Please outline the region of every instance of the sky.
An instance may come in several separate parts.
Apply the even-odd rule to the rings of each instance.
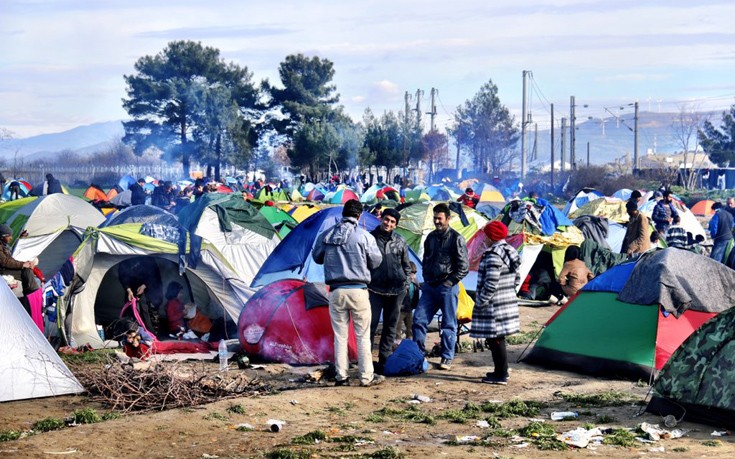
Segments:
[[[445,129],[457,107],[473,97],[488,80],[497,85],[501,102],[520,120],[523,97],[523,70],[532,72],[527,85],[527,103],[531,118],[542,130],[550,126],[550,104],[554,104],[555,121],[570,112],[570,96],[575,96],[577,119],[601,119],[630,110],[636,100],[643,111],[677,112],[683,109],[727,109],[735,103],[735,3],[731,0],[525,0],[455,0],[451,1],[377,0],[207,0],[102,0],[3,0],[0,15],[0,128],[18,138],[67,130],[82,125],[128,118],[120,101],[127,96],[124,75],[134,74],[134,63],[142,57],[158,54],[173,40],[192,40],[219,49],[223,60],[248,67],[257,83],[265,79],[278,85],[278,66],[287,55],[299,53],[328,59],[334,63],[337,92],[347,113],[357,122],[368,107],[375,113],[403,111],[405,92],[412,94],[411,105],[415,109],[417,89],[422,91],[421,112],[429,112],[431,88],[437,88],[437,129]],[[429,115],[422,115],[428,131]]]

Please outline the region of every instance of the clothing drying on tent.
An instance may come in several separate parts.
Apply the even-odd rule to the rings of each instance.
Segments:
[[[678,420],[706,423],[718,428],[735,429],[735,365],[735,308],[731,308],[704,324],[683,342],[664,367],[653,385],[653,396],[647,407],[646,411],[662,416],[672,415]]]
[[[200,251],[201,260],[196,268],[180,265],[177,245],[141,234],[142,224],[116,225],[101,229],[89,228],[83,242],[74,254],[72,281],[59,302],[58,322],[66,342],[73,341],[77,346],[87,344],[100,349],[106,345],[97,332],[96,325],[111,327],[120,317],[120,311],[127,300],[123,283],[135,282],[134,276],[151,287],[149,294],[154,307],[160,308],[163,298],[162,288],[174,281],[185,287],[185,300],[194,302],[200,310],[211,319],[222,318],[236,323],[242,307],[253,292],[245,283],[236,276],[231,265],[209,242],[203,241]]]
[[[3,280],[0,284],[0,336],[3,340],[3,357],[0,361],[0,377],[2,381],[0,388],[0,402],[81,393],[85,390],[43,335]]]
[[[332,329],[329,312],[327,294],[328,287],[324,284],[314,284],[294,279],[284,279],[267,285],[250,298],[243,308],[238,323],[238,337],[244,350],[250,355],[266,361],[299,365],[318,364],[335,361],[334,350],[334,333]],[[357,359],[357,343],[351,326],[348,341],[348,354],[351,362]]]
[[[198,246],[205,240],[218,250],[229,262],[240,279],[249,284],[276,246],[280,240],[274,228],[255,206],[245,201],[241,196],[231,194],[207,193],[191,204],[185,207],[178,215],[179,223],[190,232],[191,248],[189,254],[189,265],[197,267]],[[186,247],[181,247],[182,254]]]
[[[728,295],[719,298],[701,292],[711,288],[710,279],[724,282],[722,290],[732,292],[735,287],[735,274],[727,267],[708,258],[688,251],[673,248],[660,250],[634,261],[615,266],[591,281],[546,323],[543,331],[531,352],[524,360],[528,363],[584,373],[630,379],[648,380],[653,372],[662,368],[672,354],[691,333],[732,303]],[[689,268],[684,281],[670,289],[662,285],[670,278],[670,270],[657,268],[661,262],[672,257],[682,266]],[[647,293],[631,298],[643,303],[635,304],[624,299],[622,291],[635,291],[639,289]],[[682,310],[679,318],[658,301],[674,301],[676,311]],[[682,308],[689,298],[706,299],[706,304],[692,300],[688,308]]]

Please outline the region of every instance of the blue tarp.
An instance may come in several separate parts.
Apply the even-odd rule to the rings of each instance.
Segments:
[[[613,267],[593,279],[584,286],[582,290],[587,291],[594,291],[619,293],[628,280],[638,261],[631,261]]]

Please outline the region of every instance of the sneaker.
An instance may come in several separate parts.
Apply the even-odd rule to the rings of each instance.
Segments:
[[[494,376],[489,376],[489,375],[481,379],[482,384],[483,383],[497,385],[507,385],[508,383],[508,379],[507,377],[503,378],[501,378]]]
[[[438,367],[439,369],[448,371],[451,370],[452,359],[448,359],[442,358]]]
[[[374,386],[380,384],[386,380],[385,376],[378,374],[374,374],[372,380],[367,383],[362,383],[361,386],[366,387]]]
[[[336,380],[335,387],[349,386],[350,385],[350,381],[348,377],[347,379],[341,380]]]
[[[553,305],[559,303],[559,299],[555,296],[554,295],[550,295],[549,299],[549,303]]]

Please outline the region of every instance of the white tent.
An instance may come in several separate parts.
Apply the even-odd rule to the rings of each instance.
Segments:
[[[80,244],[85,230],[88,226],[96,227],[105,220],[104,216],[95,208],[81,198],[71,195],[58,193],[41,197],[21,207],[5,222],[10,225],[16,234],[26,230],[27,236],[18,238],[13,253],[14,258],[21,261],[25,261],[39,258],[39,267],[44,274],[49,277],[58,272],[62,265]]]
[[[0,360],[0,402],[77,393],[84,392],[83,388],[45,338],[4,281],[0,281],[0,308],[2,319],[0,323],[0,338],[3,342],[3,356]]]
[[[180,275],[178,249],[176,245],[139,234],[141,224],[122,224],[93,231],[74,254],[74,277],[61,302],[59,320],[65,324],[65,335],[78,346],[89,343],[93,348],[104,348],[105,344],[99,336],[96,325],[108,325],[117,319],[125,301],[125,291],[120,279],[121,267],[125,264],[142,266],[145,270],[147,294],[155,306],[162,307],[162,302],[154,299],[157,294],[158,299],[163,299],[163,291],[169,282],[176,281],[184,286],[184,302],[193,301],[204,314],[212,318],[228,316],[237,324],[241,309],[254,292],[235,273],[232,267],[212,245],[205,241],[201,249],[201,260],[196,269],[188,267]]]

